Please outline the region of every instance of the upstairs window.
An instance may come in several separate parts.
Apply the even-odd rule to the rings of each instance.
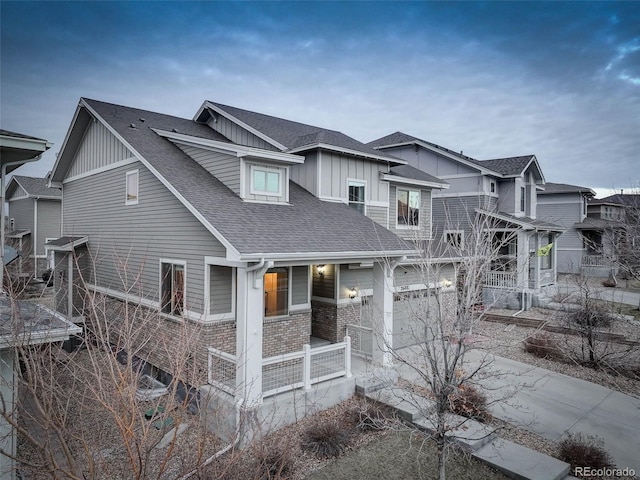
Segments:
[[[252,166],[251,171],[251,194],[269,195],[282,196],[281,185],[281,172],[277,169],[270,169],[266,167],[262,167]]]
[[[455,249],[460,249],[464,248],[464,231],[460,230],[456,230],[452,231],[444,231],[444,240],[446,245],[451,247]]]
[[[520,210],[523,212],[525,212],[526,202],[526,188],[521,186]]]
[[[133,205],[138,204],[139,176],[139,173],[137,169],[126,173],[126,198],[125,205]]]
[[[419,226],[420,195],[420,191],[415,190],[397,189],[397,224],[398,228],[415,227]]]
[[[161,262],[161,311],[167,314],[177,316],[181,316],[184,310],[185,282],[185,263]]]
[[[365,214],[365,182],[351,181],[351,179],[348,183],[348,197],[349,205],[359,211],[360,213]]]
[[[490,182],[490,193],[496,193],[496,182],[492,180]]]

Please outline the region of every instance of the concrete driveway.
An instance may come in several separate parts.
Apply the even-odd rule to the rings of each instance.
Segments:
[[[614,391],[593,383],[501,357],[491,355],[486,359],[491,362],[481,382],[489,398],[497,401],[491,407],[492,414],[498,418],[523,427],[550,440],[557,441],[567,434],[580,432],[601,437],[612,456],[616,465],[621,468],[630,467],[640,474],[640,399]],[[486,353],[478,350],[468,352],[468,369],[482,361]]]

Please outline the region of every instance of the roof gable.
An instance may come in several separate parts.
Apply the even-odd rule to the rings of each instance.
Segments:
[[[174,132],[211,141],[222,142],[229,140],[207,126],[194,121],[86,99],[82,99],[81,104],[95,118],[106,125],[135,155],[189,210],[226,248],[231,259],[247,259],[261,256],[316,257],[342,255],[361,258],[384,255],[409,254],[414,250],[396,235],[344,204],[321,201],[295,183],[290,181],[289,205],[268,204],[245,202],[168,139],[156,132]],[[138,122],[142,114],[145,122]]]
[[[27,197],[32,197],[54,199],[61,199],[62,195],[60,189],[51,187],[48,186],[48,178],[42,178],[14,175],[6,189],[6,197],[10,198],[19,188],[23,190]]]
[[[206,101],[195,116],[196,121],[205,122],[207,115],[218,114],[225,117],[283,151],[294,153],[319,148],[340,151],[379,160],[402,164],[406,162],[382,153],[355,139],[339,131],[323,128],[238,108],[209,101]]]

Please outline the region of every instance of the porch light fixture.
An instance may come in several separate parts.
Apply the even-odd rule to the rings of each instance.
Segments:
[[[349,297],[350,299],[354,299],[357,295],[357,292],[356,287],[352,287],[349,291]]]
[[[324,264],[322,265],[317,265],[317,270],[318,274],[322,277],[324,275],[325,271],[325,266]]]

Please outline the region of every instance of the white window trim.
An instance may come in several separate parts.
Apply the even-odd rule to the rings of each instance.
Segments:
[[[250,194],[254,195],[258,195],[276,197],[283,197],[283,177],[285,172],[282,168],[263,165],[253,165],[253,163],[250,167]],[[268,173],[276,173],[278,176],[278,193],[274,192],[258,190],[255,188],[254,181],[254,173],[256,171]]]
[[[170,259],[166,258],[159,258],[159,273],[158,271],[159,286],[158,307],[160,315],[168,318],[179,319],[186,316],[186,312],[188,312],[186,302],[188,280],[187,282],[187,262],[183,260]],[[182,316],[178,316],[171,313],[163,312],[162,309],[163,305],[162,304],[162,264],[183,265],[184,273],[183,305]]]
[[[236,289],[237,268],[232,265],[216,263],[216,262],[205,258],[204,264],[205,268],[204,297],[204,309],[205,319],[208,321],[217,321],[222,320],[235,319],[236,313],[237,294]],[[232,272],[231,280],[232,284],[231,295],[231,311],[226,313],[212,314],[210,312],[210,266],[230,267]]]
[[[125,205],[137,205],[139,202],[139,169],[134,169],[136,170],[127,171],[125,175]],[[133,199],[129,200],[129,189],[128,191],[129,183],[129,177],[135,174],[136,182],[136,196],[135,200]]]
[[[414,189],[403,187],[396,187],[396,202],[395,208],[396,216],[396,229],[401,230],[420,230],[422,223],[422,191],[419,189]],[[413,191],[418,193],[419,197],[419,216],[417,225],[402,224],[398,224],[398,199],[400,191],[405,191],[409,192]]]
[[[364,187],[364,198],[362,202],[365,216],[367,213],[368,201],[367,203],[368,185],[366,180],[354,178],[347,178],[346,189],[346,193],[345,197],[347,205],[351,206],[351,202],[349,200],[349,188],[351,185],[351,183],[360,185]],[[361,204],[358,202],[352,202],[355,204]]]
[[[275,266],[271,268],[287,268],[287,278],[288,282],[287,287],[287,313],[282,315],[267,316],[265,312],[266,305],[263,301],[263,321],[271,321],[281,319],[289,318],[292,312],[291,306],[292,296],[292,271],[291,266]],[[264,282],[263,280],[263,297],[265,291]],[[265,273],[268,273],[268,269]]]
[[[464,249],[465,239],[464,234],[464,230],[448,230],[448,229],[443,231],[443,240],[446,246],[449,247],[455,248]],[[460,245],[458,246],[453,245],[449,242],[447,236],[450,235],[460,235]]]

